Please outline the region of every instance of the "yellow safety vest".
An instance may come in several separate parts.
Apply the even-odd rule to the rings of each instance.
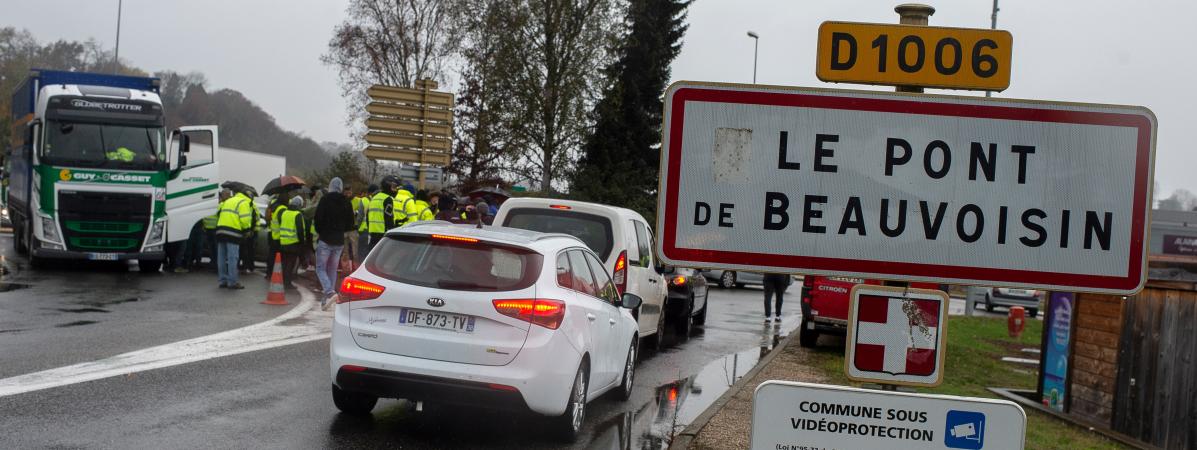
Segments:
[[[270,223],[271,237],[272,240],[280,240],[280,217],[283,212],[288,211],[288,207],[285,205],[279,205],[273,212]]]
[[[125,147],[118,147],[115,151],[107,152],[106,156],[108,160],[115,160],[125,162],[132,162],[135,156],[135,153]]]
[[[358,226],[358,232],[368,232],[368,228],[369,222],[367,218],[367,211],[370,201],[368,198],[363,197],[361,198],[357,198],[358,202],[355,207],[355,214],[360,213],[361,220]]]
[[[425,221],[432,220],[435,216],[432,211],[431,206],[427,201],[421,200],[416,200],[414,203],[416,204],[418,212],[415,214],[415,218],[411,221]]]
[[[404,220],[401,222],[396,222],[405,224],[416,221],[418,220],[420,209],[417,202],[409,192],[405,190],[400,190],[396,197],[396,204],[400,204],[404,213]]]
[[[282,246],[293,245],[299,243],[299,237],[297,224],[298,218],[301,213],[298,211],[284,210],[281,215],[279,229],[279,241]]]
[[[250,229],[253,214],[251,205],[252,201],[243,194],[239,193],[221,203],[217,224],[217,228],[233,231],[242,232]]]
[[[214,230],[217,226],[218,216],[218,212],[203,218],[203,228],[206,230]]]
[[[385,210],[386,202],[393,202],[393,198],[381,191],[373,196],[370,200],[367,216],[368,226],[367,231],[372,234],[381,234],[387,231],[385,220]],[[394,214],[394,208],[392,210]]]

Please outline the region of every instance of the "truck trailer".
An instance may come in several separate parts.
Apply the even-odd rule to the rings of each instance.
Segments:
[[[158,79],[152,78],[34,69],[14,93],[12,101],[12,141],[6,160],[8,176],[7,207],[12,221],[16,251],[30,256],[33,267],[48,259],[137,260],[142,272],[157,272],[165,258],[165,243],[186,239],[192,226],[217,209],[218,169],[214,151],[202,156],[190,153],[189,136],[204,134],[212,147],[220,148],[215,126],[181,127],[167,137]]]

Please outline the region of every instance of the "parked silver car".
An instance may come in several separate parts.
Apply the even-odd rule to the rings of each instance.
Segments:
[[[992,312],[996,306],[1008,307],[1017,306],[1023,307],[1029,317],[1033,318],[1037,317],[1041,299],[1041,293],[1036,290],[1005,288],[991,288],[986,291],[985,296],[984,306],[986,310]]]
[[[754,272],[746,272],[716,269],[704,270],[700,273],[706,278],[714,282],[722,288],[729,289],[734,287],[741,288],[748,284],[760,285],[763,284],[763,274]]]

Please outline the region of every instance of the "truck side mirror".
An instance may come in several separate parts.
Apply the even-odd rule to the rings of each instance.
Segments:
[[[179,133],[178,136],[179,140],[178,157],[178,167],[187,167],[187,154],[190,150],[189,146],[190,142],[190,138],[187,134]]]

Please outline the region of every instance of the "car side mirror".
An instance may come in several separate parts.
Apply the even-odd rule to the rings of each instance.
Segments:
[[[635,294],[630,293],[626,293],[621,297],[620,307],[628,309],[636,309],[640,307],[643,302],[642,298]]]

